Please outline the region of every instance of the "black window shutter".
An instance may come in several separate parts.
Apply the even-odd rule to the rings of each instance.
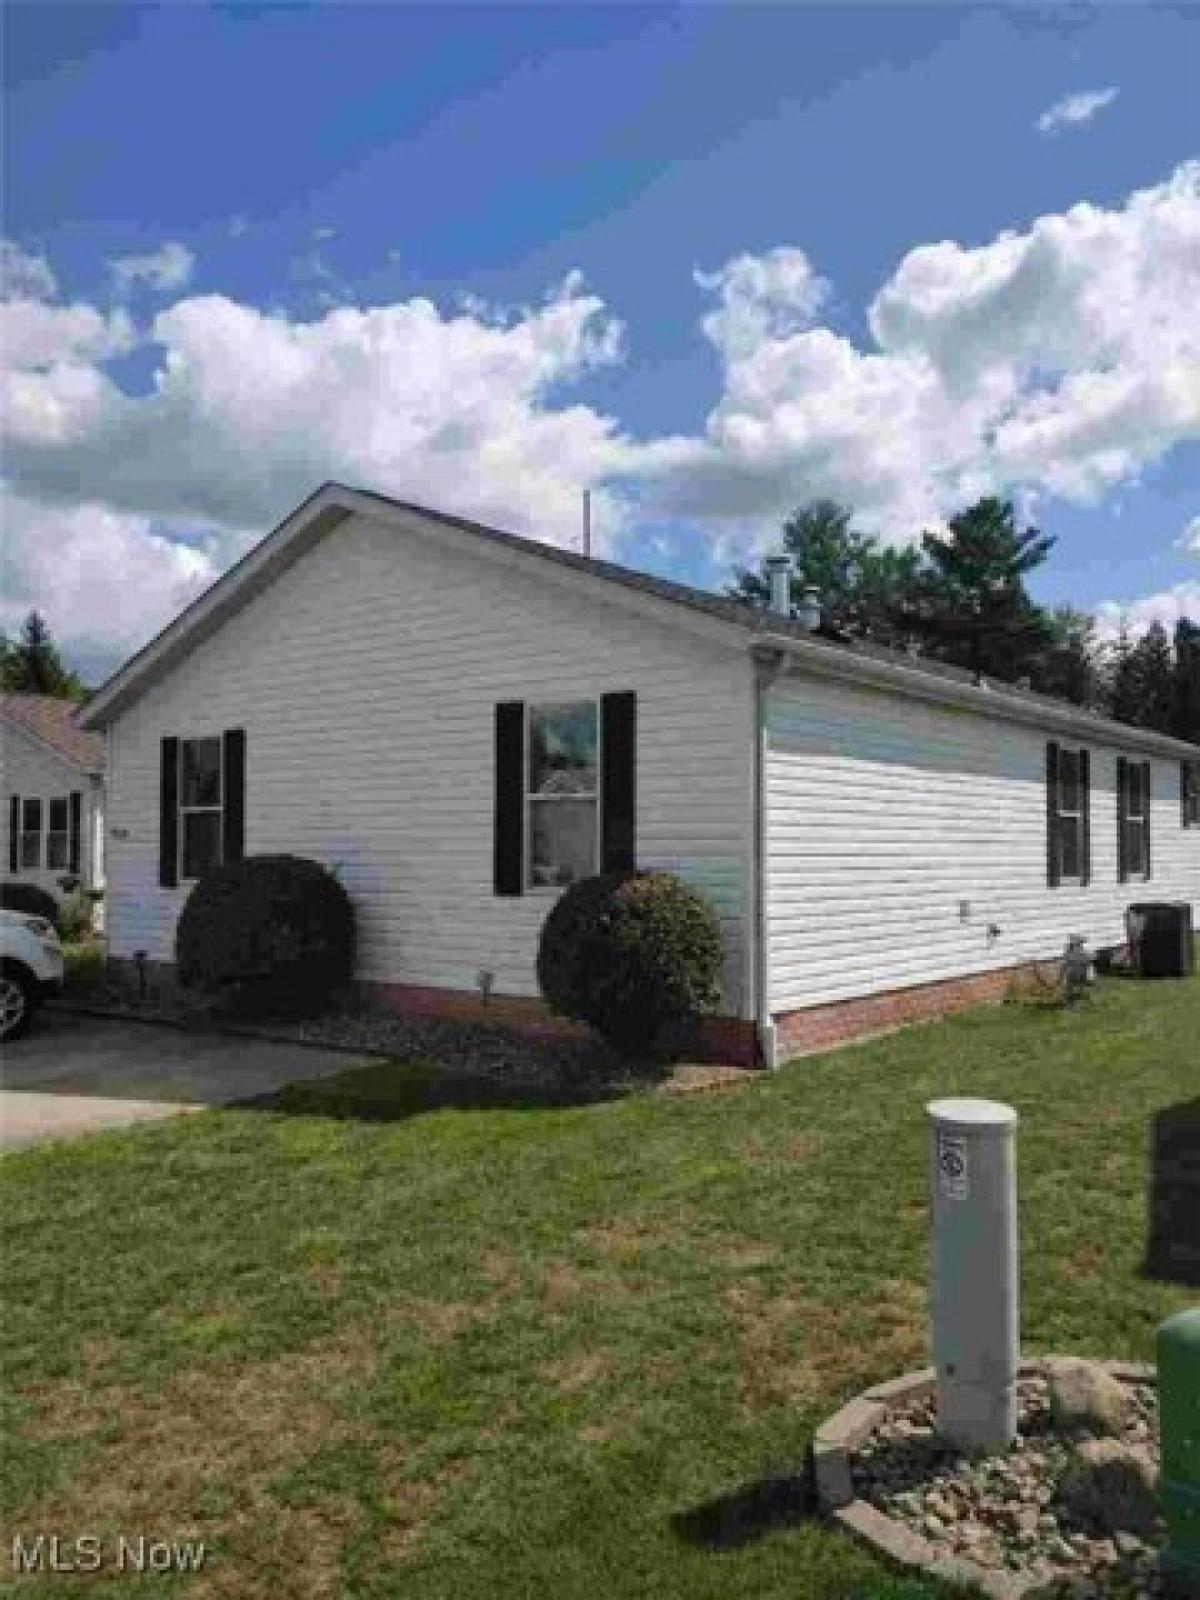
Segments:
[[[1117,827],[1118,877],[1120,882],[1125,882],[1128,876],[1127,817],[1128,784],[1127,779],[1127,763],[1125,758],[1118,756],[1117,761]]]
[[[178,883],[177,835],[178,823],[178,738],[165,736],[161,741],[160,754],[159,885],[165,887],[176,887]]]
[[[1151,872],[1151,763],[1146,761],[1142,763],[1142,791],[1145,820],[1144,824],[1145,878],[1150,879]]]
[[[494,894],[514,896],[522,894],[524,782],[524,703],[520,701],[497,703],[495,710]]]
[[[10,799],[9,871],[13,874],[17,874],[19,870],[20,798],[14,794]]]
[[[1180,761],[1180,769],[1181,826],[1186,829],[1189,824],[1189,803],[1190,769],[1188,761]]]
[[[78,878],[81,871],[82,795],[81,791],[71,791],[69,797],[69,872]]]
[[[244,855],[245,797],[245,760],[246,738],[244,729],[228,729],[223,735],[224,792],[222,857],[223,861],[241,861]]]
[[[1061,879],[1061,854],[1058,821],[1059,747],[1058,742],[1050,741],[1046,747],[1047,884],[1052,887],[1058,886]]]
[[[602,783],[601,814],[601,868],[606,872],[632,870],[636,863],[636,695],[632,691],[603,695],[601,703],[601,761]]]
[[[1084,749],[1079,752],[1080,823],[1081,833],[1080,853],[1081,859],[1081,883],[1087,886],[1091,878],[1090,817],[1090,752]]]

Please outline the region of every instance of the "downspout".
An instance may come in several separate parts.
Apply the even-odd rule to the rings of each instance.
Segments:
[[[755,951],[756,1031],[762,1064],[772,1071],[779,1065],[776,1032],[771,1006],[769,948],[770,912],[767,849],[767,761],[769,746],[767,723],[767,703],[770,688],[789,672],[793,659],[787,651],[779,650],[755,656],[754,803],[753,847],[755,902]]]

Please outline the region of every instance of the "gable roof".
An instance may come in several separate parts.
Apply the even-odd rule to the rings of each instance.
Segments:
[[[994,680],[976,684],[971,671],[858,640],[825,626],[815,634],[793,619],[743,600],[721,595],[487,526],[464,517],[328,480],[101,687],[79,716],[84,727],[104,727],[188,650],[214,630],[322,536],[354,513],[395,518],[396,513],[480,542],[480,547],[605,583],[641,601],[651,600],[662,622],[705,626],[744,648],[768,647],[797,655],[815,671],[922,692],[928,698],[941,699],[1064,728],[1068,726],[1101,739],[1192,757],[1200,756],[1200,748],[1149,730],[1132,727],[1057,699]]]
[[[73,702],[50,696],[4,692],[0,697],[0,714],[19,726],[73,764],[88,772],[102,772],[105,761],[105,742],[99,735],[83,730],[76,721],[77,707]]]

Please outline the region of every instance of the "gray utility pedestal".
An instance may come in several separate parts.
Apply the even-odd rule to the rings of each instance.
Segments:
[[[933,1223],[931,1304],[934,1360],[937,1374],[938,1433],[961,1449],[1003,1448],[1016,1438],[1019,1351],[1018,1260],[1014,1138],[1018,1114],[1008,1105],[979,1099],[947,1099],[930,1102],[930,1175]]]

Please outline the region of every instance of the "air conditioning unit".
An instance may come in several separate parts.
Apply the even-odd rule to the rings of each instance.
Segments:
[[[1131,962],[1135,971],[1142,977],[1187,976],[1194,971],[1194,937],[1190,902],[1144,902],[1130,905],[1126,913],[1126,926]]]

